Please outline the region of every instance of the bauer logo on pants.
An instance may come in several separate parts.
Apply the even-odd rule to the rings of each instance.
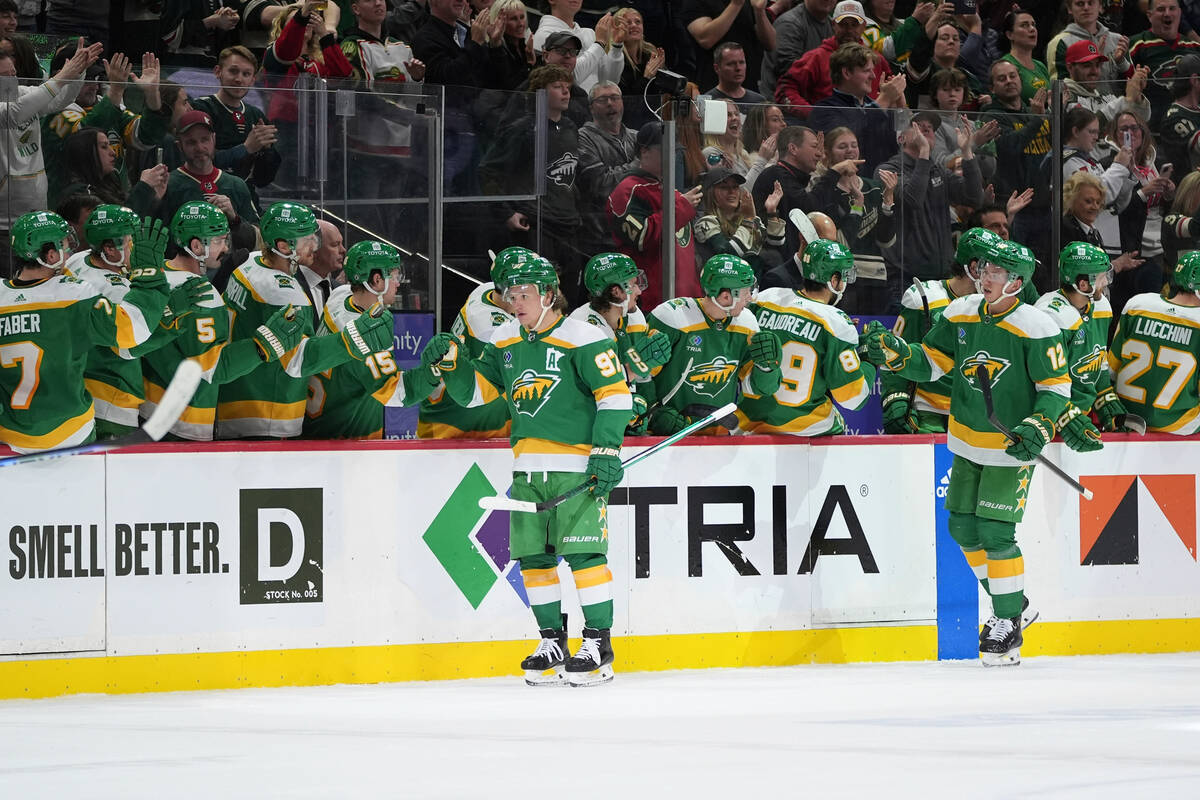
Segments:
[[[239,516],[240,546],[240,604],[321,602],[323,595],[323,501],[321,488],[247,489],[240,491]]]

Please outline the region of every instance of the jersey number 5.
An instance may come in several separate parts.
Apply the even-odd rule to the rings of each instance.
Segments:
[[[25,410],[29,408],[40,381],[39,373],[43,350],[30,340],[0,345],[0,367],[5,368],[21,367],[21,374],[17,386],[11,393],[10,407],[19,410]]]

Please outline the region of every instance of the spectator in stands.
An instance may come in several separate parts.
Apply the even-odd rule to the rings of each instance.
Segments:
[[[663,49],[646,41],[644,37],[644,19],[637,9],[625,7],[618,10],[613,16],[625,28],[625,37],[623,50],[625,63],[618,83],[624,96],[644,97],[647,86],[659,69],[665,63],[666,55]],[[640,124],[651,120],[651,116],[642,103],[636,106],[631,104],[626,110],[626,124],[633,128],[640,128]]]
[[[663,231],[662,196],[662,123],[654,122],[643,126],[637,133],[638,168],[620,182],[608,199],[607,215],[609,228],[618,250],[630,256],[647,275],[648,284],[638,303],[652,310],[664,300],[664,280],[661,257],[663,236],[675,235],[676,283],[674,296],[700,296],[698,269],[695,260],[692,224],[702,197],[701,187],[696,186],[685,194],[675,191],[675,232]]]
[[[770,154],[767,158],[768,163],[774,163],[776,156],[776,146],[775,137],[787,125],[782,111],[777,105],[759,105],[752,108],[747,114],[743,124],[743,142],[747,150],[753,153],[760,152],[760,148],[770,139]],[[747,184],[754,185],[748,179]]]
[[[1011,63],[1017,68],[1021,84],[1021,97],[1023,101],[1032,103],[1035,96],[1040,92],[1044,95],[1049,89],[1049,72],[1045,63],[1033,57],[1033,52],[1037,45],[1038,33],[1035,19],[1032,14],[1019,8],[1015,8],[1005,17],[1003,34],[1008,44],[1008,51],[1001,60]]]
[[[15,0],[0,0],[0,36],[7,36],[17,32],[19,21],[19,8]]]
[[[583,219],[585,242],[584,253],[596,253],[605,251],[610,239],[605,215],[607,200],[620,181],[637,167],[636,132],[624,125],[623,99],[619,85],[603,80],[592,87],[590,94],[592,117],[579,131],[579,167],[580,207]]]
[[[1179,175],[1200,167],[1200,54],[1188,54],[1178,59],[1171,88],[1175,100],[1165,112],[1159,134],[1160,156],[1162,161],[1173,164]],[[1133,84],[1136,78],[1129,78],[1129,83]]]
[[[799,290],[804,289],[804,280],[800,262],[807,244],[803,237],[798,237],[799,244],[793,255],[768,271],[760,281],[760,289],[781,287]],[[817,238],[835,241],[840,241],[839,232],[829,216],[821,212],[813,211],[806,215],[814,228]]]
[[[968,89],[966,77],[959,69],[955,68],[936,72],[930,83],[932,109],[940,113],[941,124],[935,133],[935,140],[930,159],[946,167],[962,157],[957,145],[958,127],[964,117],[958,113]],[[985,183],[991,180],[996,168],[995,156],[981,152],[981,148],[999,135],[999,124],[993,120],[976,128],[973,134],[973,143]]]
[[[478,15],[468,23],[469,7],[466,0],[429,0],[430,17],[417,32],[412,41],[413,56],[425,64],[425,81],[435,84],[481,87],[488,85],[488,77],[502,55],[497,48],[488,47],[492,32],[497,40],[502,34],[503,25],[498,20],[489,24],[487,15]]]
[[[562,67],[574,76],[581,45],[579,38],[572,33],[560,32],[551,33],[546,39],[545,47],[541,53],[544,65]],[[571,102],[566,115],[579,127],[590,120],[590,107],[588,93],[572,82],[571,91]],[[522,91],[529,91],[527,82],[518,88]]]
[[[528,29],[526,8],[522,0],[497,0],[488,10],[489,28],[499,20],[503,23],[502,35],[498,46],[500,50],[496,64],[497,72],[490,81],[490,86],[497,89],[514,90],[526,81],[529,73],[536,60],[536,54],[532,45],[532,36]]]
[[[1065,7],[1073,20],[1047,43],[1046,59],[1051,79],[1063,79],[1071,74],[1069,49],[1082,42],[1086,47],[1075,52],[1096,52],[1100,57],[1097,62],[1099,76],[1089,80],[1095,90],[1104,94],[1117,93],[1132,65],[1128,56],[1130,39],[1108,29],[1100,20],[1101,0],[1067,0]]]
[[[76,194],[66,198],[55,207],[55,211],[68,223],[74,234],[75,244],[71,253],[86,251],[91,248],[85,233],[85,224],[94,209],[102,203],[101,199],[92,194]]]
[[[700,87],[709,89],[717,84],[715,49],[720,42],[740,43],[744,50],[748,76],[746,83],[751,90],[756,90],[763,60],[763,51],[774,51],[777,43],[776,32],[766,13],[767,0],[686,0],[683,5],[682,18],[696,46],[697,80]]]
[[[837,7],[834,16],[834,35],[820,43],[819,47],[807,53],[790,67],[776,85],[775,99],[787,115],[801,119],[807,118],[812,106],[833,94],[833,88],[829,60],[835,50],[846,44],[861,44],[866,22],[865,14],[857,0],[843,0]],[[869,97],[877,97],[883,80],[892,74],[887,62],[882,57],[875,57],[872,66],[872,80]]]
[[[749,263],[754,270],[756,277],[761,278],[769,267],[780,263],[782,250],[785,243],[785,222],[778,214],[778,206],[784,192],[778,181],[765,200],[762,219],[757,214],[751,194],[743,188],[744,179],[741,175],[724,167],[714,167],[705,174],[703,183],[704,201],[704,214],[695,222],[696,254],[698,263],[703,264],[712,256],[720,254],[736,255]],[[769,259],[764,259],[763,251],[768,248],[779,251]]]
[[[417,32],[428,20],[430,16],[428,0],[399,0],[390,5],[385,27],[389,35],[401,41],[410,42],[414,41]]]
[[[703,97],[729,100],[735,102],[741,115],[747,114],[753,105],[766,103],[766,98],[757,92],[745,88],[744,84],[747,74],[747,68],[745,52],[741,45],[735,42],[724,42],[713,49],[714,67],[718,83]]]
[[[1134,67],[1144,66],[1149,69],[1150,79],[1145,88],[1145,95],[1151,106],[1150,128],[1155,131],[1160,130],[1160,123],[1172,99],[1173,68],[1179,58],[1190,53],[1200,53],[1200,42],[1180,37],[1180,8],[1178,0],[1150,0],[1149,11],[1149,30],[1137,34],[1130,39],[1129,59]]]
[[[297,3],[286,0],[242,0],[240,7],[241,20],[239,30],[239,43],[247,47],[256,53],[263,52],[277,36],[278,31],[286,20],[280,18],[294,12],[295,8],[302,6],[308,8],[308,12],[301,11],[302,17],[307,17],[315,10],[311,7],[320,4],[305,2]],[[341,29],[342,9],[338,2],[327,2],[323,11],[317,13],[321,16],[325,30],[335,34]]]
[[[1163,232],[1164,258],[1167,266],[1175,264],[1181,252],[1189,250],[1200,249],[1200,188],[1200,171],[1192,171],[1187,173],[1178,184],[1170,211],[1164,221]]]
[[[891,35],[899,28],[903,20],[895,16],[895,6],[896,0],[865,0],[864,7],[868,17],[878,29],[881,37]]]
[[[1112,261],[1118,273],[1112,284],[1111,297],[1115,313],[1129,297],[1139,293],[1160,291],[1163,281],[1163,219],[1171,205],[1177,188],[1171,178],[1173,165],[1164,164],[1161,175],[1156,165],[1156,155],[1153,137],[1145,121],[1135,113],[1123,112],[1114,119],[1109,130],[1109,138],[1114,146],[1120,146],[1118,158],[1129,152],[1128,168],[1133,189],[1119,214],[1119,246]],[[1144,261],[1137,268],[1124,269],[1123,264],[1135,255]],[[1127,137],[1129,141],[1128,148],[1123,144]]]
[[[912,125],[900,134],[901,152],[876,170],[876,177],[882,182],[881,171],[888,171],[898,175],[897,222],[901,236],[898,246],[884,250],[887,267],[888,300],[891,308],[898,307],[901,295],[914,276],[923,280],[945,278],[953,253],[949,215],[951,203],[975,208],[983,203],[983,188],[978,162],[973,153],[971,131],[967,125],[960,126],[958,144],[962,154],[960,175],[932,161],[930,156],[940,118],[931,112],[917,113]]]
[[[109,20],[111,8],[111,0],[45,0],[45,32],[52,41],[64,38],[84,37],[88,41],[102,43],[108,50],[109,40]],[[180,0],[174,0],[167,4],[168,8]]]
[[[151,167],[143,172],[138,182],[129,191],[116,170],[116,156],[111,146],[108,134],[99,128],[83,127],[68,137],[63,153],[66,176],[65,183],[58,194],[50,197],[50,206],[56,206],[66,198],[78,194],[94,194],[105,203],[127,206],[140,215],[152,215],[159,204],[167,185],[167,170],[165,166]]]
[[[221,51],[213,71],[221,86],[215,94],[196,98],[190,102],[193,107],[208,114],[216,129],[216,149],[214,164],[246,182],[257,205],[257,188],[264,187],[273,181],[283,158],[275,147],[278,138],[278,128],[270,123],[262,110],[245,102],[244,98],[252,87],[259,67],[257,58],[242,45],[234,45]]]
[[[979,15],[969,15],[962,18],[971,21],[972,28],[966,33],[965,42],[956,23],[938,16],[932,17],[925,27],[925,35],[918,37],[905,66],[907,84],[906,95],[908,105],[913,108],[922,107],[933,93],[932,76],[941,70],[956,69],[964,76],[970,96],[978,95],[982,90],[990,64],[984,52]]]
[[[905,78],[901,74],[887,78],[878,86],[879,102],[869,98],[876,75],[875,68],[880,59],[873,51],[861,44],[849,43],[841,46],[832,54],[828,63],[832,82],[832,95],[818,102],[810,113],[809,124],[814,130],[827,133],[837,127],[848,127],[857,139],[856,149],[860,151],[868,173],[896,153],[896,117],[890,109],[902,109],[906,106],[904,96]]]
[[[204,111],[194,110],[184,114],[179,121],[177,144],[185,163],[170,173],[166,186],[166,192],[156,216],[168,223],[182,204],[189,201],[203,200],[215,206],[224,213],[229,222],[233,248],[254,249],[258,214],[253,204],[249,189],[243,180],[216,167],[213,162],[215,151],[215,130],[210,117]]]
[[[705,138],[704,156],[709,171],[717,166],[722,166],[733,171],[744,178],[753,164],[751,157],[744,147],[741,136],[741,116],[736,102],[726,100],[726,128],[725,133],[719,135],[707,134]]]
[[[698,87],[693,82],[686,85],[684,93],[690,100],[687,104],[686,113],[675,114],[682,110],[679,103],[673,102],[671,97],[664,95],[660,98],[663,119],[675,118],[676,124],[675,182],[677,190],[687,190],[691,187],[698,188],[702,176],[708,167],[703,151],[704,143],[697,102],[699,95]]]
[[[216,62],[218,54],[227,48],[238,43],[237,31],[241,18],[236,9],[237,0],[165,0],[161,20],[161,39],[173,65],[211,66]]]
[[[993,202],[977,208],[969,218],[966,224],[967,229],[978,227],[986,229],[996,234],[1005,240],[1010,240],[1010,228],[1013,215],[1007,212],[1006,208]]]
[[[790,10],[778,16],[775,21],[776,45],[774,50],[768,50],[764,53],[757,91],[768,97],[775,97],[777,81],[806,53],[817,48],[824,40],[833,35],[833,27],[830,15],[837,0],[801,0]]]
[[[1149,75],[1148,69],[1142,65],[1133,69],[1129,78],[1122,85],[1123,97],[1109,93],[1106,88],[1109,84],[1101,80],[1102,69],[1106,62],[1095,44],[1081,39],[1068,47],[1064,59],[1066,70],[1070,77],[1063,81],[1068,94],[1063,107],[1080,106],[1096,114],[1105,126],[1121,111],[1134,111],[1144,118],[1149,118],[1150,107],[1143,94]]]
[[[778,207],[780,216],[786,219],[792,210],[797,209],[803,212],[822,210],[832,205],[834,198],[834,188],[841,173],[832,171],[820,181],[811,180],[823,156],[820,137],[810,129],[802,126],[788,126],[777,135],[778,163],[763,170],[751,190],[756,207],[765,207],[766,199],[777,182],[783,187],[783,197]],[[799,245],[799,232],[790,224],[787,229],[787,251],[795,251]],[[858,169],[855,164],[842,169]]]
[[[1126,208],[1138,183],[1132,172],[1133,151],[1131,147],[1120,147],[1107,167],[1102,166],[1096,158],[1097,146],[1100,136],[1100,123],[1095,114],[1081,107],[1074,107],[1068,112],[1063,124],[1064,147],[1062,157],[1063,181],[1076,172],[1085,172],[1098,178],[1103,188],[1102,209],[1093,226],[1099,231],[1107,253],[1114,257],[1121,252],[1121,237],[1117,215]]]
[[[313,252],[310,263],[300,262],[295,276],[299,285],[312,302],[312,309],[314,329],[319,330],[327,301],[341,271],[347,249],[340,228],[326,220],[318,220],[319,244]]]
[[[543,16],[533,36],[534,49],[540,52],[544,50],[549,36],[557,32],[571,33],[580,43],[580,50],[574,67],[574,82],[585,93],[599,80],[618,82],[624,69],[624,49],[625,27],[607,13],[597,22],[594,30],[579,25],[574,19],[581,6],[579,0],[549,0],[551,14]]]
[[[38,56],[32,45],[26,37],[17,33],[0,35],[0,53],[8,55],[13,59],[16,77],[28,82],[41,82],[46,76],[42,69]]]

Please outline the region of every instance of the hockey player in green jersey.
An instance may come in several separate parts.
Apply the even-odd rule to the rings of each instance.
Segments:
[[[1181,256],[1172,274],[1172,284],[1178,290],[1169,300],[1151,292],[1137,295],[1124,306],[1108,356],[1111,368],[1115,374],[1115,389],[1126,410],[1144,418],[1150,431],[1189,435],[1200,431],[1200,396],[1197,379],[1197,361],[1200,356],[1200,251],[1190,251]]]
[[[650,429],[653,434],[668,435],[676,432],[720,406],[738,400],[739,382],[745,381],[746,391],[758,396],[772,395],[780,386],[780,343],[776,334],[760,330],[757,320],[748,309],[756,284],[754,273],[748,263],[733,255],[722,254],[711,257],[700,270],[700,285],[706,296],[699,298],[675,298],[660,305],[647,317],[650,330],[665,332],[671,343],[671,359],[654,374]],[[724,433],[721,427],[712,427],[699,433]]]
[[[1102,248],[1083,242],[1071,242],[1059,254],[1060,288],[1041,297],[1036,306],[1050,315],[1061,329],[1072,385],[1070,419],[1057,421],[1063,440],[1076,450],[1085,450],[1090,441],[1093,449],[1100,449],[1100,434],[1086,413],[1095,408],[1102,423],[1111,430],[1123,425],[1126,413],[1112,390],[1108,365],[1107,344],[1112,315],[1111,307],[1105,293],[1113,274],[1109,258]],[[1070,444],[1075,438],[1080,446]]]
[[[589,302],[573,311],[569,317],[597,326],[615,343],[631,389],[634,412],[627,433],[633,435],[645,434],[648,404],[644,395],[640,393],[639,386],[652,380],[651,370],[666,363],[670,355],[670,341],[661,331],[650,336],[644,313],[637,307],[637,301],[647,284],[645,274],[628,255],[618,253],[603,253],[592,257],[585,266],[584,283],[589,295]]]
[[[230,341],[230,315],[221,296],[205,277],[208,269],[215,268],[229,247],[230,231],[227,218],[216,206],[200,201],[182,204],[170,222],[170,235],[178,250],[177,255],[165,263],[166,278],[175,293],[184,288],[200,298],[192,307],[163,321],[155,338],[166,337],[165,343],[142,356],[142,372],[145,400],[138,412],[144,420],[153,414],[179,364],[187,358],[196,361],[202,369],[202,379],[189,403],[168,433],[173,438],[197,441],[213,440],[219,386],[245,374],[298,345],[302,336],[300,321],[288,318],[287,308],[280,310],[245,339]]]
[[[613,615],[611,575],[606,556],[608,545],[607,496],[624,475],[619,452],[631,411],[630,391],[611,339],[595,326],[562,316],[566,306],[553,265],[540,258],[520,261],[500,271],[497,282],[516,319],[498,328],[478,359],[471,360],[456,338],[446,333],[436,335],[422,353],[422,363],[440,369],[450,394],[464,407],[506,396],[512,420],[511,441],[515,457],[512,498],[534,501],[548,500],[594,477],[594,488],[540,513],[513,513],[510,517],[510,554],[520,562],[525,588],[542,637],[536,651],[521,663],[530,685],[562,682],[563,671],[574,686],[611,681],[613,654],[610,637]],[[570,566],[584,615],[583,642],[575,656],[567,657],[565,616],[561,614],[557,562],[560,555]]]
[[[309,397],[304,428],[305,438],[381,439],[383,434],[384,406],[410,406],[427,396],[441,381],[428,365],[402,371],[397,368],[390,342],[388,347],[369,356],[363,362],[351,361],[315,375],[309,381]],[[349,284],[337,287],[331,294],[325,306],[319,335],[337,334],[349,323],[378,303],[385,309],[394,302],[400,279],[400,253],[394,246],[376,241],[362,241],[352,246],[346,254],[343,273]],[[392,316],[385,310],[382,315],[390,322]]]
[[[417,438],[467,438],[471,439],[508,437],[510,430],[507,404],[502,397],[478,407],[464,408],[455,403],[440,384],[419,406]],[[473,290],[452,324],[451,332],[465,348],[471,358],[478,357],[496,329],[514,319],[496,284],[498,273],[518,262],[538,257],[525,247],[507,247],[494,257],[490,271],[491,281],[480,285]]]
[[[95,439],[94,404],[84,385],[84,371],[89,351],[98,345],[130,349],[147,340],[158,322],[167,301],[168,287],[160,269],[138,269],[131,274],[130,289],[120,301],[110,301],[89,285],[61,273],[70,249],[71,229],[61,217],[51,212],[33,212],[22,216],[12,225],[11,242],[19,267],[16,278],[0,282],[0,440],[18,452],[25,453],[78,445]]]
[[[834,307],[854,278],[854,255],[837,242],[819,239],[808,243],[799,262],[805,283],[802,289],[777,288],[760,291],[750,307],[763,331],[773,332],[782,339],[781,382],[774,394],[758,394],[749,386],[744,386],[744,396],[737,413],[741,428],[748,433],[784,433],[807,436],[844,433],[844,422],[833,402],[852,410],[863,407],[869,399],[874,382],[875,368],[862,364],[855,350],[860,338],[848,315]]]
[[[318,225],[312,211],[299,203],[281,202],[270,207],[261,218],[264,252],[251,253],[247,261],[234,271],[223,295],[233,315],[232,334],[234,339],[251,338],[256,330],[279,310],[295,306],[303,337],[299,344],[244,376],[220,386],[217,431],[221,439],[254,437],[287,438],[301,435],[307,395],[307,377],[354,359],[360,361],[378,351],[390,349],[393,337],[390,320],[363,314],[345,325],[338,335],[314,338],[311,301],[293,276],[300,261],[308,259],[319,245]]]
[[[874,320],[863,335],[869,361],[923,383],[951,373],[953,377],[947,436],[948,447],[955,454],[946,501],[950,531],[992,601],[994,619],[989,619],[981,634],[980,655],[984,665],[1019,664],[1023,625],[1034,620],[1031,611],[1022,619],[1024,603],[1023,559],[1014,532],[1024,513],[1034,461],[1041,450],[1054,436],[1056,423],[1070,408],[1070,379],[1059,327],[1044,312],[1018,299],[1023,284],[1032,278],[1036,262],[1027,247],[1006,241],[989,249],[981,274],[981,295],[962,296],[948,304],[921,343],[911,345]],[[980,365],[989,370],[998,417],[1019,439],[1013,442],[994,429],[988,418],[976,376]]]

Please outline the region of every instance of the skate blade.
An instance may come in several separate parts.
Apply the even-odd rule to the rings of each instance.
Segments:
[[[1020,651],[1018,647],[1005,653],[980,653],[980,659],[984,667],[1005,666],[1015,666],[1021,664]]]
[[[561,666],[548,670],[541,671],[535,670],[525,670],[525,681],[527,685],[536,687],[555,686],[561,686],[566,684],[566,676]]]
[[[1039,619],[1040,612],[1031,606],[1022,613],[1021,627],[1023,631]]]
[[[611,665],[605,665],[597,669],[589,672],[567,673],[567,677],[572,687],[581,687],[592,686],[610,682],[614,679],[614,672]]]

